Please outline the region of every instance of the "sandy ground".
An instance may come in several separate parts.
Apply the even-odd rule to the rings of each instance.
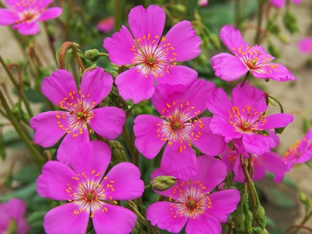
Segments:
[[[303,116],[312,122],[312,103],[310,98],[312,98],[312,69],[303,67],[307,57],[303,55],[297,50],[296,42],[301,38],[307,36],[312,36],[312,0],[303,0],[302,4],[293,6],[293,12],[297,15],[301,33],[291,36],[291,43],[286,45],[279,43],[278,46],[282,52],[282,57],[278,62],[282,63],[290,68],[298,79],[296,83],[290,82],[282,83],[271,81],[267,83],[261,82],[271,94],[278,98],[284,106],[286,112],[293,114],[295,116],[295,120],[284,132],[281,136],[281,144],[278,151],[282,155],[288,147],[303,136],[302,129],[302,118]],[[0,54],[5,59],[9,59],[13,61],[20,61],[23,57],[22,53],[12,34],[8,28],[4,27],[0,27]],[[287,176],[293,180],[297,184],[299,188],[306,192],[312,199],[312,172],[307,166],[303,165],[292,170]],[[17,160],[15,171],[29,159],[25,155],[28,150],[9,150],[6,162],[0,161],[0,197],[2,184],[12,161]],[[283,218],[283,211],[280,213],[272,213],[273,216],[281,216],[285,223],[281,226],[289,225],[291,221],[297,223],[302,219],[303,211],[302,206],[297,206],[297,209],[288,214],[290,219]],[[41,46],[47,43],[47,38],[45,33],[42,29],[37,41]],[[6,75],[1,67],[0,69],[0,81],[2,82],[6,79]],[[52,53],[45,51],[47,57],[53,61]],[[275,186],[269,183],[260,186]],[[295,200],[299,198],[295,195],[293,195]],[[312,226],[312,222],[310,222],[309,226]],[[274,111],[278,111],[277,107]],[[270,210],[275,209],[271,207]]]

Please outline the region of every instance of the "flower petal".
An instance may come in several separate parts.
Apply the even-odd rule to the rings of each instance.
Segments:
[[[122,25],[122,29],[118,32],[115,32],[112,36],[111,38],[105,38],[105,39],[103,43],[103,47],[107,50],[109,54],[109,58],[114,64],[119,65],[124,65],[131,64],[134,62],[136,49],[133,39],[127,27],[123,26]]]
[[[78,145],[79,149],[78,153],[75,157],[71,162],[71,165],[76,173],[79,174],[85,173],[88,178],[93,177],[97,177],[98,179],[102,178],[110,162],[111,158],[111,151],[108,145],[101,141],[92,141],[87,143]]]
[[[163,122],[164,121],[160,118],[150,115],[138,115],[134,121],[134,125],[133,129],[135,137],[135,145],[142,155],[150,159],[154,158],[159,152],[163,146],[165,142],[161,140],[160,131],[159,133],[160,126]]]
[[[107,209],[106,211],[98,210],[95,213],[92,219],[94,229],[95,233],[111,233],[118,234],[131,233],[131,232],[135,226],[137,217],[136,216],[133,212],[123,207],[107,204],[103,205]]]
[[[140,177],[140,172],[138,168],[133,164],[124,162],[118,164],[112,168],[104,178],[101,184],[104,188],[108,188],[105,191],[105,196],[110,197],[114,200],[130,200],[138,198],[143,195],[144,189],[144,184]]]
[[[235,127],[231,125],[228,121],[220,117],[215,115],[216,116],[213,116],[211,120],[210,127],[211,131],[215,134],[218,134],[224,137],[225,137],[225,142],[228,142],[233,139],[241,138],[244,135],[241,133],[236,131]]]
[[[19,19],[19,18],[17,14],[11,10],[9,9],[0,9],[0,25],[9,25],[14,23],[20,20]]]
[[[166,16],[164,10],[160,7],[155,5],[151,5],[146,9],[143,8],[143,6],[138,6],[134,8],[131,9],[128,16],[128,20],[131,31],[134,36],[135,39],[142,38],[142,40],[144,36],[148,38],[150,37],[150,40],[155,40],[154,44],[158,44],[158,42],[161,37],[164,28]]]
[[[8,210],[7,208],[8,213],[11,218],[14,218],[15,221],[17,221],[22,218],[26,211],[26,205],[24,201],[20,199],[14,198],[11,198],[7,204]]]
[[[250,86],[248,82],[246,82],[243,87],[240,83],[233,89],[232,94],[232,101],[233,105],[242,108],[246,109],[246,105],[252,108],[255,108],[258,113],[259,117],[260,116],[262,111],[263,113],[267,110],[268,106],[266,103],[266,99],[264,91],[252,86]]]
[[[208,215],[204,213],[204,214],[199,215],[195,218],[197,219],[189,219],[188,224],[187,222],[186,228],[185,230],[186,234],[200,233],[206,233],[221,234],[221,225],[219,221],[214,217],[210,215]]]
[[[231,110],[233,106],[224,90],[221,88],[218,89],[217,88],[209,98],[207,104],[208,110],[214,114],[214,115],[218,115],[224,117],[222,118],[228,119],[229,117],[228,110]]]
[[[132,99],[135,104],[136,104],[143,100],[146,100],[152,97],[153,94],[155,89],[154,84],[153,77],[150,75],[145,76],[137,67],[133,67],[117,76],[115,82],[118,88],[119,93],[125,100],[129,100]]]
[[[65,128],[69,128],[69,124],[66,118],[65,119],[62,117],[67,116],[70,114],[68,112],[60,111],[49,111],[47,112],[41,113],[37,115],[30,120],[30,124],[31,128],[35,130],[34,138],[34,142],[44,147],[50,147],[57,143],[66,133]]]
[[[75,82],[73,77],[71,73],[65,70],[59,69],[56,72],[52,73],[50,77],[46,77],[43,81],[41,86],[41,90],[44,95],[51,101],[55,104],[59,106],[61,101],[68,96],[70,100],[77,100],[78,96],[78,94]],[[69,93],[71,94],[70,97],[69,97]]]
[[[221,53],[217,55],[216,55],[211,58],[211,64],[215,72],[215,76],[219,77],[224,80],[227,81],[231,81],[236,80],[240,78],[248,72],[248,69],[245,64],[242,63],[240,59],[230,54],[226,53]]]
[[[190,60],[196,58],[201,52],[200,46],[201,40],[199,36],[197,36],[195,31],[192,26],[191,22],[185,20],[178,23],[171,28],[165,36],[165,40],[162,40],[159,46],[163,47],[164,46],[170,46],[170,50],[168,50],[167,55],[170,58],[175,58],[177,62],[181,62]]]
[[[78,181],[72,178],[77,176],[72,169],[70,169],[68,165],[57,161],[49,161],[42,167],[42,174],[38,178],[36,182],[36,189],[39,195],[43,197],[55,200],[61,200],[65,201],[71,199],[72,199],[70,189],[68,188],[75,189],[78,187]]]
[[[198,169],[197,160],[194,150],[189,146],[187,142],[183,142],[184,146],[183,147],[181,143],[176,142],[171,145],[168,144],[165,149],[162,157],[161,162],[160,168],[166,172],[177,178],[184,179],[188,179],[195,175],[196,174]]]
[[[273,63],[269,63],[267,64],[263,64],[260,70],[252,70],[252,73],[254,77],[261,79],[267,79],[267,78],[279,81],[287,81],[292,80],[296,81],[298,79],[294,76],[293,76],[291,72],[284,66],[280,64]]]
[[[227,174],[227,170],[226,166],[221,160],[213,158],[214,157],[205,156],[201,156],[197,158],[198,162],[198,173],[193,177],[191,179],[192,182],[200,181],[206,188],[206,191],[209,192],[211,191],[219,184],[224,180]]]
[[[224,26],[223,26],[220,32],[220,38],[222,41],[231,52],[235,54],[238,50],[240,48],[244,48],[248,47],[248,43],[245,42],[239,30],[235,29],[235,27],[230,25],[226,25]]]
[[[198,120],[195,120],[193,123],[195,127],[192,132],[191,135],[191,140],[195,147],[199,149],[199,150],[207,155],[211,156],[215,156],[221,153],[222,153],[225,148],[226,145],[223,137],[213,134],[210,128],[210,126],[211,118],[207,117],[203,117]]]
[[[175,66],[168,68],[168,72],[164,73],[164,75],[160,77],[156,78],[157,83],[160,84],[168,84],[173,85],[182,84],[188,86],[194,82],[196,80],[197,76],[198,75],[196,71],[188,67],[184,66]]]
[[[265,124],[262,124],[260,125],[261,129],[267,129],[280,128],[285,127],[294,120],[294,117],[292,115],[284,113],[280,114],[273,114],[265,117],[264,120],[265,122],[261,121]]]
[[[164,229],[170,232],[174,233],[178,233],[182,230],[188,219],[187,216],[182,216],[182,218],[179,214],[179,211],[175,207],[174,203],[170,202],[163,201],[161,202],[156,202],[152,204],[147,208],[146,215],[147,220],[149,220],[153,226],[157,225],[160,229]]]
[[[243,144],[245,149],[248,153],[252,153],[257,155],[261,155],[265,153],[265,152],[269,152],[271,148],[275,147],[275,143],[272,137],[268,136],[253,134],[249,135],[245,134],[243,137]]]
[[[53,7],[46,9],[40,16],[37,20],[40,21],[45,21],[59,17],[62,13],[63,11],[61,7]]]
[[[94,116],[93,118],[89,120],[89,124],[94,131],[98,134],[105,138],[112,140],[119,136],[122,131],[122,126],[124,125],[126,116],[125,117],[125,113],[122,109],[115,107],[100,107],[102,108],[97,108],[93,110]]]
[[[80,96],[87,102],[92,103],[94,107],[95,106],[101,102],[110,92],[112,88],[113,83],[113,79],[111,75],[103,70],[104,69],[99,67],[95,69],[90,71],[85,72],[83,75],[80,88]]]
[[[28,22],[20,23],[21,24],[16,24],[12,26],[13,29],[17,29],[20,34],[25,35],[34,35],[38,33],[40,29],[39,26],[39,24],[35,21],[29,23]]]
[[[211,208],[206,209],[206,214],[208,214],[216,218],[219,222],[224,223],[227,221],[228,217],[232,212],[236,210],[238,202],[240,201],[240,194],[238,190],[236,189],[228,189],[226,190],[220,191],[212,193],[209,197],[211,201]]]
[[[79,130],[75,130],[70,133],[71,134],[67,134],[61,143],[57,151],[57,159],[62,162],[67,164],[71,164],[72,160],[76,157],[75,156],[79,154],[80,149],[79,145],[90,142],[88,131],[85,127],[83,130],[82,128],[82,132]]]
[[[277,183],[283,182],[282,181],[287,170],[287,167],[282,158],[277,154],[273,152],[269,152],[264,154],[261,157],[261,161],[265,168],[270,172],[274,174],[274,181]]]
[[[78,214],[76,212],[79,208],[77,205],[71,202],[54,208],[47,213],[44,218],[43,226],[46,233],[69,233],[82,234],[86,233],[89,219],[89,214],[84,210]]]

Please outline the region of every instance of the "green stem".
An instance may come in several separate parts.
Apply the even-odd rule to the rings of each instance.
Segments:
[[[139,167],[139,159],[137,151],[135,148],[130,136],[130,135],[126,126],[125,124],[123,127],[123,136],[128,147],[132,155],[132,159],[134,164]]]
[[[250,74],[250,72],[248,71],[245,76],[241,86],[244,86]]]
[[[285,234],[291,233],[290,232],[291,230],[295,228],[296,228],[296,231],[293,233],[296,234],[300,229],[304,229],[310,231],[311,234],[312,232],[312,228],[302,225],[292,225],[292,226],[288,228],[285,232]]]
[[[301,225],[297,225],[297,227],[297,228],[294,233],[295,234],[300,230],[299,226],[302,227],[312,216],[312,209],[310,212],[303,220],[300,224]],[[292,229],[293,226],[296,226],[296,225],[291,226],[289,229],[288,227],[289,230]],[[284,232],[287,233],[287,232],[288,231]]]
[[[235,25],[237,29],[240,29],[241,17],[241,0],[236,0],[235,3]]]
[[[122,2],[124,1],[120,0],[115,0],[114,3],[114,13],[115,23],[114,30],[117,31],[120,29],[122,21]]]
[[[10,79],[13,84],[18,91],[19,89],[19,85],[10,71],[4,61],[2,57],[0,55],[0,62],[4,68]],[[23,91],[21,91],[21,97],[24,103],[29,116],[32,117],[33,117],[33,114],[28,101]]]
[[[284,110],[282,105],[277,99],[272,96],[268,94],[267,95],[268,97],[272,99],[279,105],[281,113],[284,113]]]
[[[39,168],[40,170],[43,164],[43,157],[33,144],[33,142],[29,140],[29,139],[25,132],[22,131],[20,126],[14,115],[11,111],[1,90],[0,91],[0,100],[5,110],[9,120],[10,120],[13,126],[18,134],[22,139],[25,143],[31,152],[33,157],[37,164]]]
[[[260,41],[261,31],[260,29],[262,28],[263,14],[264,12],[263,11],[264,1],[262,0],[258,0],[258,10],[257,25],[257,29],[255,38],[254,42],[255,44],[259,44]]]

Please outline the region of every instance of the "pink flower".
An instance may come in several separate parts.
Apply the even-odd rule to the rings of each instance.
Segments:
[[[157,111],[161,114],[161,118],[150,115],[139,115],[134,121],[135,144],[138,150],[147,158],[152,159],[157,155],[166,142],[168,142],[163,154],[161,162],[161,167],[165,167],[173,175],[178,178],[187,179],[193,176],[197,173],[197,164],[196,155],[191,146],[193,145],[204,153],[210,156],[214,156],[219,154],[223,151],[225,144],[223,137],[214,135],[209,128],[211,118],[207,117],[198,118],[199,115],[204,112],[206,108],[205,104],[211,94],[216,89],[213,83],[201,79],[196,81],[188,88],[182,85],[170,86],[172,85],[159,85],[156,90],[152,98],[152,102]]]
[[[88,128],[92,129],[99,135],[108,139],[115,139],[122,131],[122,127],[125,121],[125,114],[122,109],[114,107],[105,107],[95,108],[111,91],[113,81],[112,76],[101,68],[97,68],[93,70],[85,72],[82,77],[80,90],[78,93],[74,78],[68,71],[59,69],[50,76],[44,79],[41,88],[42,93],[53,103],[66,111],[50,111],[39,114],[31,119],[30,124],[35,131],[34,138],[34,142],[44,147],[51,147],[56,143],[65,135],[66,135],[59,147],[57,153],[57,159],[65,163],[70,163],[75,156],[79,144],[89,141],[89,133]]]
[[[168,190],[161,192],[155,191],[163,196],[168,197],[170,201],[163,201],[154,203],[148,207],[146,214],[147,219],[150,220],[151,224],[157,226],[170,232],[177,233],[181,231],[186,224],[185,232],[190,234],[195,233],[210,233],[217,234],[221,233],[221,223],[225,223],[231,213],[235,210],[240,199],[240,192],[236,189],[229,189],[215,192],[210,194],[213,189],[225,179],[227,173],[225,164],[221,161],[211,157],[205,156],[201,156],[197,159],[199,167],[198,172],[195,176],[188,180],[182,180],[178,179],[176,184]],[[163,169],[158,169],[153,172],[152,177],[163,175],[170,175]]]
[[[274,7],[279,8],[283,8],[285,5],[285,0],[269,0],[269,1]],[[293,0],[293,3],[298,4],[302,3],[301,2],[301,0]]]
[[[9,9],[0,9],[0,25],[9,25],[13,24],[13,29],[17,29],[20,34],[27,35],[33,35],[39,33],[39,26],[38,21],[46,21],[55,18],[59,17],[62,13],[62,8],[58,7],[53,7],[46,9],[48,5],[50,5],[54,0],[4,0],[5,4],[7,5]]]
[[[287,166],[288,172],[295,164],[300,163],[304,163],[312,159],[312,129],[310,129],[301,141],[299,141],[288,149],[283,158],[283,159]]]
[[[251,159],[250,161],[253,167],[253,173],[252,180],[256,181],[262,179],[266,174],[266,170],[274,174],[274,182],[279,183],[282,181],[287,169],[285,164],[282,158],[277,154],[273,152],[268,152],[261,155],[251,154],[250,153]],[[222,154],[222,158],[223,162],[227,165],[228,172],[233,171],[234,175],[233,181],[242,183],[246,180],[243,172],[241,163],[240,158],[240,154],[243,154],[243,160],[249,158],[248,153],[244,152],[240,152],[243,148],[240,144],[242,143],[238,141],[238,144],[235,144],[235,149],[233,150],[228,147]],[[275,143],[274,147],[278,146],[279,142],[279,138],[273,131],[269,131],[270,136],[274,139]]]
[[[208,0],[198,0],[198,2],[199,6],[204,7],[208,5]]]
[[[243,39],[241,33],[232,26],[226,25],[221,29],[220,38],[226,46],[234,55],[227,53],[221,53],[211,58],[211,63],[217,77],[227,81],[232,81],[238,79],[247,73],[248,71],[251,72],[254,77],[261,79],[266,79],[267,78],[279,81],[297,80],[291,73],[290,73],[286,67],[280,64],[272,63],[269,62],[275,58],[267,53],[263,47],[257,45],[250,47]]]
[[[220,88],[215,91],[213,95],[211,95],[208,101],[208,108],[214,115],[211,121],[210,127],[213,133],[221,135],[225,137],[225,141],[228,142],[234,139],[238,139],[242,141],[243,146],[246,152],[253,154],[260,155],[270,151],[271,148],[275,146],[274,139],[266,133],[266,130],[285,127],[291,122],[293,121],[293,117],[289,114],[273,114],[265,117],[265,113],[268,107],[265,98],[265,93],[261,90],[251,86],[247,82],[244,86],[238,85],[232,90],[232,101],[230,101],[224,90]]]
[[[108,17],[103,19],[97,24],[97,28],[100,32],[107,33],[111,32],[113,30],[115,22],[114,17]]]
[[[301,52],[305,54],[312,54],[312,37],[308,37],[310,38],[305,38],[301,40],[298,42],[298,46]]]
[[[11,198],[8,203],[1,203],[0,206],[0,233],[9,233],[9,227],[11,223],[15,224],[17,229],[16,230],[18,234],[25,234],[29,231],[30,227],[27,224],[27,219],[23,217],[26,211],[26,204],[22,200],[15,198]]]
[[[72,164],[72,168],[62,162],[54,161],[50,161],[45,164],[42,169],[42,173],[37,180],[37,192],[43,197],[55,200],[68,202],[51,210],[45,215],[43,224],[44,228],[47,233],[86,233],[89,217],[91,217],[95,233],[103,233],[103,229],[107,233],[130,233],[134,227],[136,222],[136,215],[126,208],[119,206],[115,200],[129,200],[138,198],[143,194],[144,188],[144,184],[140,177],[140,172],[138,168],[130,163],[124,162],[115,166],[103,177],[106,170],[110,162],[111,154],[109,147],[101,141],[93,141],[89,143],[80,145],[80,150]]]
[[[152,5],[145,9],[141,6],[134,7],[129,13],[128,20],[131,32],[123,25],[120,31],[113,34],[112,38],[105,38],[103,46],[108,51],[110,60],[117,65],[135,65],[131,68],[116,77],[116,82],[120,95],[126,100],[132,99],[136,103],[149,98],[153,95],[155,88],[155,83],[161,84],[165,83],[174,85],[179,84],[189,85],[197,78],[197,72],[185,66],[180,66],[176,63],[193,59],[201,53],[200,46],[201,41],[192,28],[191,22],[187,21],[183,21],[176,24],[166,35],[162,37],[165,21],[165,13],[163,9],[154,5]]]

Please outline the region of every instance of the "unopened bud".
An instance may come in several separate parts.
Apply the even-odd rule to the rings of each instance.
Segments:
[[[90,60],[95,61],[100,57],[100,52],[96,49],[92,49],[85,51],[84,55],[85,57],[86,58]]]
[[[284,15],[283,20],[285,26],[287,30],[291,33],[295,33],[299,31],[299,30],[296,17],[291,12],[287,11]]]
[[[265,209],[260,205],[259,204],[256,208],[255,214],[255,218],[257,222],[262,229],[264,229],[266,225],[266,222]]]
[[[255,227],[254,226],[253,231],[252,233],[257,234],[269,234],[269,232],[265,229],[263,229],[259,227]]]
[[[172,7],[177,13],[185,13],[186,11],[186,9],[184,5],[180,4],[173,4]]]
[[[6,233],[11,234],[16,234],[18,230],[17,229],[17,224],[15,220],[11,219],[9,223],[8,230],[8,232]]]
[[[211,43],[216,49],[220,49],[221,47],[220,41],[217,35],[216,34],[212,34],[212,32],[209,36],[209,39]]]
[[[172,176],[160,176],[156,177],[152,180],[151,185],[152,188],[158,191],[162,191],[166,190],[170,188],[175,184],[177,180]]]
[[[127,161],[125,153],[124,148],[121,144],[120,142],[116,141],[110,141],[109,144],[111,148],[112,152],[112,163],[115,165],[121,162]]]
[[[280,56],[280,50],[274,45],[270,42],[269,41],[268,48],[268,52],[274,56],[275,58],[279,58]]]

